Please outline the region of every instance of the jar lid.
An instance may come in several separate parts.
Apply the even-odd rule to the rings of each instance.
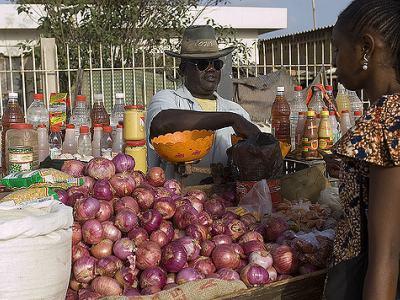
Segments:
[[[34,94],[33,98],[36,100],[40,100],[43,101],[44,99],[44,95],[41,93],[37,93],[39,94]]]
[[[126,141],[126,145],[129,146],[134,147],[143,146],[147,143],[146,142],[145,140],[137,140],[135,141]]]
[[[104,126],[103,129],[104,132],[107,133],[111,133],[113,130],[111,126]]]
[[[75,125],[73,124],[67,124],[66,127],[68,129],[74,129],[75,127]]]
[[[89,127],[84,125],[80,127],[80,133],[89,133]]]
[[[57,125],[52,125],[50,128],[51,132],[60,132],[61,131],[61,127]]]
[[[11,124],[10,125],[10,129],[33,129],[33,125],[32,124],[24,123],[13,123]]]
[[[38,128],[47,128],[46,124],[40,124],[39,123]]]
[[[362,116],[363,113],[360,111],[355,111],[354,114],[356,116]]]
[[[124,109],[135,109],[144,110],[145,106],[143,105],[128,105],[124,107],[126,108]]]
[[[82,95],[77,95],[76,97],[76,101],[77,101],[81,102],[86,101],[86,96]]]

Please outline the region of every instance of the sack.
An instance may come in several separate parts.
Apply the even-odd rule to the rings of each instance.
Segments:
[[[28,205],[32,203],[44,202],[51,200],[58,200],[59,198],[57,193],[51,189],[47,188],[28,188],[26,189],[18,190],[7,195],[1,199],[0,198],[0,203],[3,203],[12,207],[15,205]]]
[[[71,228],[73,221],[72,208],[68,207],[57,201],[49,201],[28,205],[24,207],[0,204],[0,262],[1,266],[0,275],[0,299],[16,299],[20,300],[29,299],[44,299],[53,300],[64,299],[68,286],[71,267],[71,245],[72,233]]]

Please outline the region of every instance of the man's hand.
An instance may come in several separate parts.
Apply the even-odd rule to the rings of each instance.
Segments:
[[[331,154],[327,154],[326,152],[319,150],[318,151],[323,158],[326,164],[326,169],[329,175],[330,176],[334,178],[339,178],[340,170],[341,170],[340,163],[340,162],[335,155]]]
[[[254,136],[261,132],[259,128],[254,124],[249,121],[245,118],[240,115],[236,114],[232,114],[233,116],[233,123],[232,127],[237,135],[244,138],[249,138],[250,136]]]

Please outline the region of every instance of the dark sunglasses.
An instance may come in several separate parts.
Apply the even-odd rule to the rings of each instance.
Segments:
[[[191,63],[191,64],[196,66],[199,71],[204,71],[210,67],[211,66],[216,70],[218,71],[222,69],[224,64],[223,60],[217,59],[208,60],[204,59],[199,59],[201,60],[188,60],[187,62]]]

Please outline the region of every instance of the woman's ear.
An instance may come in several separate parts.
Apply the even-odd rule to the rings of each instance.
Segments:
[[[364,59],[364,57],[369,60],[370,58],[373,54],[376,49],[376,43],[375,38],[373,35],[369,34],[364,34],[361,39],[361,45],[362,51],[361,56],[363,61]]]

